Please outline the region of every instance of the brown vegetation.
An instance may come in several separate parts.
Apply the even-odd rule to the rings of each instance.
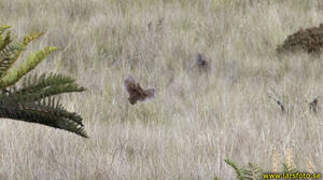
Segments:
[[[322,49],[323,45],[323,24],[320,24],[319,27],[314,27],[306,29],[305,30],[301,28],[299,31],[293,34],[288,36],[281,46],[277,47],[279,48],[277,49],[279,53],[287,51],[292,52],[300,51],[304,51],[311,54],[321,54]]]

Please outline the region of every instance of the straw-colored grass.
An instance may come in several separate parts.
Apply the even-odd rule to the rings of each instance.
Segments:
[[[314,0],[259,0],[255,1],[239,0],[180,0],[176,1],[164,0],[68,0],[61,1],[45,0],[2,0],[0,4],[0,23],[11,25],[19,37],[31,31],[47,31],[39,41],[32,44],[34,50],[50,45],[56,46],[61,49],[41,64],[35,72],[58,72],[67,74],[77,79],[78,83],[88,88],[88,92],[64,96],[64,104],[69,110],[78,112],[83,116],[90,139],[83,139],[71,133],[42,126],[4,119],[0,121],[0,179],[58,179],[78,180],[107,179],[213,179],[215,175],[223,179],[236,179],[233,169],[223,161],[228,158],[242,165],[252,161],[265,169],[272,169],[272,153],[285,154],[287,149],[293,154],[293,164],[300,169],[307,169],[306,162],[310,162],[311,171],[317,172],[323,169],[323,112],[312,114],[307,103],[323,93],[323,59],[303,54],[276,56],[275,48],[290,34],[300,29],[319,25],[322,21],[323,14]],[[131,73],[144,87],[156,87],[156,99],[131,106],[127,99],[128,95],[123,86],[123,80]],[[198,53],[204,54],[210,62],[211,67],[207,73],[199,73],[196,63],[196,57]],[[267,95],[273,93],[284,103],[287,113],[282,113],[278,105]]]

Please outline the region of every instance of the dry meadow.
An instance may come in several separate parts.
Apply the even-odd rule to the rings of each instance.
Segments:
[[[290,160],[297,169],[320,172],[323,168],[323,109],[316,114],[311,112],[308,105],[315,97],[323,95],[323,63],[322,58],[301,53],[277,55],[275,49],[288,35],[297,31],[301,28],[316,26],[323,22],[323,10],[318,5],[316,0],[177,0],[66,0],[62,1],[44,0],[1,0],[0,5],[0,24],[9,24],[20,39],[26,33],[43,31],[47,33],[39,40],[33,42],[27,53],[51,45],[56,46],[60,49],[44,61],[33,73],[58,72],[74,77],[79,84],[87,88],[87,92],[64,95],[63,102],[67,109],[80,113],[84,119],[85,128],[91,138],[85,139],[71,133],[43,126],[5,119],[0,121],[0,179],[35,180],[45,180],[166,179],[213,179],[216,175],[222,179],[237,179],[234,170],[223,161],[228,158],[242,165],[252,162],[269,171],[274,171],[277,165]],[[156,99],[130,106],[123,82],[130,73],[145,88],[152,87],[156,88]],[[207,71],[199,70],[196,63],[198,53],[202,54],[210,64]],[[281,112],[278,105],[269,96],[275,97],[284,103],[286,113]]]

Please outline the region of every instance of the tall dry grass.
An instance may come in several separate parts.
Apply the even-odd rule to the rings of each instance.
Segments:
[[[80,112],[85,120],[85,126],[91,138],[87,140],[66,132],[41,126],[3,119],[0,124],[0,179],[69,179],[73,180],[102,179],[212,179],[215,175],[224,179],[236,179],[233,169],[225,164],[224,159],[229,158],[241,164],[251,161],[267,169],[272,169],[272,153],[283,154],[290,148],[293,153],[293,162],[296,167],[306,170],[306,162],[311,162],[312,171],[319,171],[323,169],[323,133],[322,111],[315,115],[309,112],[308,104],[313,98],[323,93],[323,63],[321,59],[303,54],[276,56],[275,49],[287,36],[303,27],[317,26],[322,21],[323,15],[315,1],[305,0],[236,1],[214,0],[203,1],[193,0],[188,1],[152,0],[78,0],[53,1],[49,0],[2,0],[0,4],[0,23],[12,25],[18,37],[22,37],[25,32],[46,31],[46,35],[39,41],[34,43],[32,49],[38,49],[48,45],[58,46],[61,50],[46,60],[35,72],[62,72],[76,78],[80,84],[89,89],[86,93],[64,96],[64,104],[69,110]],[[123,79],[130,73],[145,87],[156,87],[157,97],[152,101],[131,106],[127,100],[127,94],[123,87]],[[196,56],[199,52],[210,59],[211,68],[207,75],[198,73],[196,65]],[[273,91],[283,101],[289,113],[281,114],[278,105],[267,96]]]

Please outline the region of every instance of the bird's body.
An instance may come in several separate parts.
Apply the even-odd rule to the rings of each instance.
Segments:
[[[209,63],[204,56],[200,53],[198,53],[197,56],[197,66],[198,68],[200,73],[204,72],[208,72],[210,68],[210,64]]]
[[[315,113],[319,112],[318,111],[318,98],[316,98],[310,103],[309,104],[310,110],[314,112]]]
[[[133,77],[129,75],[125,81],[124,82],[125,87],[128,93],[129,93],[129,97],[128,99],[130,103],[130,104],[134,105],[139,99],[139,101],[143,101],[154,97],[155,91],[153,88],[145,90],[141,88],[140,84],[135,82],[134,78]]]

